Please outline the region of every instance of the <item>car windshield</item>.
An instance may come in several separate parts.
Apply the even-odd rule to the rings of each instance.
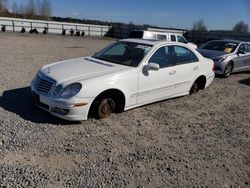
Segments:
[[[223,51],[229,53],[230,53],[234,52],[237,47],[237,45],[239,44],[230,42],[224,41],[213,41],[209,42],[202,47],[200,48],[204,49],[213,50],[219,51]]]
[[[125,65],[126,66],[137,67],[142,60],[151,48],[152,46],[144,44],[137,43],[131,42],[118,42],[106,48],[93,56],[94,58],[110,62],[117,64]]]

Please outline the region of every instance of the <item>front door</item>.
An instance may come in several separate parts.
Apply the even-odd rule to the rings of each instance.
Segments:
[[[238,51],[244,52],[244,54],[240,53],[237,53],[237,56],[234,60],[234,70],[236,71],[240,71],[247,70],[250,66],[250,48],[248,52],[248,45],[244,43],[239,46]]]
[[[173,51],[173,47],[165,46],[163,46],[156,50],[151,57],[148,62],[151,63],[155,63],[159,65],[159,70],[148,70],[146,66],[142,68],[142,69],[139,74],[139,81],[137,99],[137,103],[140,104],[145,104],[169,98],[175,94],[175,85],[176,75],[177,71],[175,65],[174,67]]]

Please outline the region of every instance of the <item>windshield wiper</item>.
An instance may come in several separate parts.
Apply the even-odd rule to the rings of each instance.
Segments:
[[[112,60],[104,58],[98,57],[93,57],[100,60],[106,61],[117,64],[119,64],[121,63],[113,60]]]

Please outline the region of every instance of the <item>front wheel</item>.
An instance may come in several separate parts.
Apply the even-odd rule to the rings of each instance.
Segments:
[[[108,117],[115,109],[115,102],[112,98],[106,97],[105,97],[101,99],[97,106],[96,112],[97,118],[102,118],[100,119]]]
[[[224,78],[228,78],[231,74],[233,70],[233,64],[232,63],[228,63],[228,64],[225,69],[223,76]]]

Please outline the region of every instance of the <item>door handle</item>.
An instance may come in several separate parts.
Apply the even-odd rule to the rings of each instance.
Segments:
[[[175,75],[176,73],[176,71],[173,71],[169,72],[169,75]]]
[[[197,66],[193,67],[193,70],[198,70],[199,68],[200,67]]]

